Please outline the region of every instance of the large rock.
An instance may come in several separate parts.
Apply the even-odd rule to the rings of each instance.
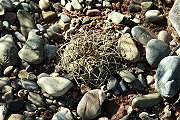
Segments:
[[[121,54],[124,59],[129,61],[132,62],[137,62],[140,58],[140,54],[136,46],[136,45],[132,39],[129,33],[125,33],[127,34],[122,35],[120,39],[118,41],[118,47]]]
[[[28,34],[31,30],[32,29],[36,27],[35,24],[35,22],[33,18],[29,13],[24,10],[18,10],[17,15],[18,19],[20,23],[20,26],[22,34],[26,37],[28,36]]]
[[[152,107],[158,104],[159,104],[160,100],[161,102],[161,97],[159,93],[152,93],[154,94],[149,94],[137,97],[134,98],[132,102],[132,106],[135,107],[142,107],[143,108]]]
[[[140,26],[136,26],[132,28],[131,33],[135,40],[140,43],[144,45],[145,45],[149,42],[147,41],[151,41],[150,40],[155,38],[154,35],[144,28],[145,27]]]
[[[168,45],[169,44],[167,44],[164,42],[160,40],[156,39],[154,39],[150,40],[147,44],[146,53],[146,58],[149,64],[153,66],[157,66],[162,59],[167,56],[168,56],[169,52],[170,54],[170,49]]]
[[[33,29],[32,32],[31,30],[28,36],[28,39],[22,49],[20,50],[18,54],[20,58],[28,63],[33,64],[38,64],[42,62],[43,58],[43,39],[38,35],[37,34],[38,30]]]
[[[74,120],[73,115],[72,117],[71,111],[67,108],[61,107],[61,110],[55,114],[54,115],[52,119],[50,120]]]
[[[161,60],[161,61],[158,66],[157,73],[156,71],[155,83],[157,91],[163,96],[168,97],[173,97],[180,89],[180,57],[178,56],[168,56]]]
[[[58,96],[56,97],[64,95],[73,85],[73,83],[69,80],[65,78],[61,77],[41,77],[37,82],[40,87],[49,94],[53,96]]]
[[[180,21],[180,4],[179,6],[180,0],[176,0],[174,3],[174,4],[169,13],[169,18],[172,24],[176,30],[180,37],[180,23],[179,25]]]
[[[99,114],[100,116],[101,110],[102,103],[104,102],[104,101],[106,97],[104,93],[100,90],[99,89],[95,89],[93,90],[92,90],[86,93],[82,98],[77,107],[77,112],[79,116],[85,119],[95,119]]]
[[[0,38],[0,63],[6,66],[13,65],[15,65],[18,61],[18,50],[14,42],[12,35],[8,35],[8,34],[4,36],[5,37]]]

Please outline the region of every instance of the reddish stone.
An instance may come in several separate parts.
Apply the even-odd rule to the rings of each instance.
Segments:
[[[96,9],[91,9],[93,10],[87,10],[86,15],[90,16],[91,17],[100,15],[101,11],[100,13],[100,10]]]
[[[3,20],[6,21],[7,21],[11,24],[15,23],[17,19],[16,13],[10,12],[6,12],[4,16],[3,15]]]

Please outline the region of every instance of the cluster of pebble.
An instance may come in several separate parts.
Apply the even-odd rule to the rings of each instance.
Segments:
[[[132,108],[148,108],[157,105],[161,102],[163,97],[171,98],[178,94],[180,89],[180,51],[179,44],[175,42],[167,30],[161,30],[157,36],[146,28],[138,25],[142,22],[137,18],[133,19],[122,13],[126,6],[119,0],[114,1],[112,0],[59,0],[0,0],[0,65],[0,119],[15,120],[47,120],[45,119],[60,120],[89,119],[96,119],[101,113],[101,108],[105,100],[112,94],[116,96],[121,95],[128,92],[130,88],[142,91],[146,90],[151,84],[155,85],[157,92],[153,91],[152,93],[136,97],[132,101]],[[83,25],[88,25],[91,27],[100,28],[104,30],[109,30],[118,27],[115,25],[123,25],[122,29],[116,31],[116,37],[118,41],[117,49],[118,48],[123,59],[135,65],[131,69],[122,69],[117,72],[119,77],[113,76],[108,78],[103,89],[92,89],[85,85],[81,85],[80,89],[76,86],[74,81],[66,76],[61,75],[57,64],[55,63],[58,46],[58,43],[63,43],[64,39],[68,39],[73,32],[78,31],[83,31]],[[149,22],[155,23],[160,21],[166,19],[161,11],[152,9],[156,5],[156,0],[133,0],[131,4],[127,6],[127,11],[131,13],[136,13],[146,10],[144,18]],[[169,13],[169,19],[180,37],[180,0],[176,0],[173,5]],[[153,69],[157,69],[155,77],[150,74],[145,76],[146,69],[144,65],[145,60]],[[55,67],[55,71],[49,74],[37,71],[34,66],[42,67],[46,70]],[[148,119],[152,119],[148,113],[143,112],[138,116],[143,120]],[[171,46],[177,48],[171,56]],[[141,51],[138,46],[145,46],[145,52]],[[165,0],[167,4],[172,4],[172,0]],[[129,119],[131,113],[121,119]],[[98,119],[101,120],[109,120],[105,116]],[[167,113],[166,118],[172,115]],[[169,107],[168,103],[165,107]]]

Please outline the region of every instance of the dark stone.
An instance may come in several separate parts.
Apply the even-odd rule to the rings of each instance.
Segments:
[[[7,105],[8,110],[12,112],[19,112],[19,111],[24,109],[25,108],[25,104],[23,100],[21,99],[16,99],[14,100],[9,102]]]
[[[128,11],[131,12],[140,12],[141,11],[141,7],[137,5],[131,4],[128,6]]]

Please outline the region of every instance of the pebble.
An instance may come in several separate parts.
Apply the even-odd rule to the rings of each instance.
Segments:
[[[25,104],[23,100],[21,99],[17,99],[13,100],[7,103],[7,109],[12,112],[18,112],[25,108]]]
[[[41,95],[37,93],[33,92],[29,92],[28,97],[29,102],[30,101],[34,104],[38,106],[43,106],[44,104],[44,97]]]
[[[140,80],[136,80],[134,81],[130,83],[129,83],[132,87],[136,89],[144,91],[142,90],[144,90],[144,86]]]
[[[32,91],[37,91],[38,89],[38,87],[37,83],[29,80],[23,80],[22,78],[21,83],[22,81],[22,87],[27,90]]]
[[[4,6],[0,3],[0,16],[4,15],[5,14],[5,10]]]
[[[13,89],[11,86],[7,85],[5,85],[2,89],[2,93],[5,93],[10,91],[11,93]]]
[[[127,26],[123,28],[125,29],[122,30],[122,33],[126,34],[124,33],[130,33],[131,29]]]
[[[130,72],[127,70],[122,70],[117,73],[123,78],[125,82],[130,83],[137,80],[135,76]]]
[[[56,54],[57,49],[55,45],[53,45],[45,44],[44,47],[44,57],[48,58],[49,60],[54,58]]]
[[[44,10],[50,7],[50,3],[49,0],[40,0],[39,2],[39,6],[41,10]]]
[[[141,26],[136,26],[132,28],[131,33],[135,40],[140,43],[144,45],[145,45],[149,42],[147,41],[151,41],[150,40],[155,38],[155,36],[147,30],[145,30],[147,29]]]
[[[60,19],[65,23],[70,23],[71,22],[71,18],[65,14],[63,12],[60,16]]]
[[[121,13],[112,11],[108,16],[108,19],[113,20],[111,21],[117,24],[121,24],[125,22],[126,17],[122,14]]]
[[[62,30],[67,31],[70,27],[70,23],[65,23],[61,20],[60,19],[58,23]]]
[[[149,1],[144,1],[146,2],[142,2],[141,5],[144,10],[148,10],[152,8],[153,4],[153,2]]]
[[[118,80],[117,82],[117,79],[114,77],[110,77],[108,80],[107,86],[107,90],[114,90],[116,88]]]
[[[46,11],[48,12],[43,11],[42,14],[44,20],[48,22],[52,22],[54,20],[58,17],[56,13],[53,11]]]
[[[141,82],[144,87],[147,87],[147,82],[145,76],[143,74],[139,74],[138,76],[138,80]]]
[[[73,7],[71,3],[69,2],[65,5],[65,9],[70,12],[73,10]]]
[[[179,83],[180,77],[180,68],[179,70],[180,66],[180,57],[176,56],[168,56],[161,60],[161,61],[158,66],[156,73],[155,81],[155,85],[157,90],[162,96],[167,97],[173,97],[180,89],[180,81]]]
[[[180,19],[180,15],[179,17],[180,11],[180,7],[179,6],[180,0],[176,0],[173,5],[169,13],[169,18],[171,22],[178,34],[180,37],[180,23],[179,25]]]
[[[91,90],[86,93],[82,98],[79,103],[77,107],[77,112],[79,116],[85,119],[93,119],[97,117],[99,114],[100,116],[101,111],[101,107],[103,103],[106,98],[105,94],[100,90],[98,89],[93,89],[95,90]]]
[[[30,8],[29,9],[29,4],[27,3],[21,2],[23,3],[20,3],[19,7],[20,5],[20,9],[24,10],[28,12],[29,12]]]
[[[79,2],[78,0],[70,0],[72,1],[71,4],[75,10],[81,11],[83,8]]]
[[[32,12],[35,13],[41,13],[41,9],[40,9],[38,5],[37,7],[37,4],[35,2],[31,1],[29,3],[29,7]]]
[[[5,21],[7,21],[11,24],[14,24],[16,22],[17,18],[16,13],[12,12],[6,12],[3,17],[4,22]]]
[[[100,15],[101,11],[97,9],[90,9],[92,10],[87,10],[86,15],[90,17],[92,17]]]
[[[25,118],[23,115],[19,114],[11,114],[9,118],[6,120],[24,120]]]
[[[140,59],[140,55],[139,51],[136,46],[136,45],[131,37],[132,36],[128,33],[125,34],[124,33],[118,41],[118,48],[122,57],[126,60],[127,60],[134,63],[135,62],[139,61]]]
[[[157,66],[161,60],[165,57],[169,55],[170,51],[170,49],[168,45],[169,44],[167,44],[164,42],[160,40],[156,39],[154,39],[150,40],[147,44],[146,51],[146,58],[148,62],[151,66]]]
[[[147,81],[148,86],[149,85],[153,83],[154,79],[154,77],[150,75],[149,75],[146,77]]]
[[[5,119],[7,112],[6,104],[2,103],[0,103],[0,118],[1,120],[5,120]]]
[[[43,39],[38,35],[37,34],[38,30],[34,29],[30,31],[28,37],[27,42],[26,40],[25,44],[21,50],[20,50],[18,54],[21,59],[31,64],[38,64],[42,62],[43,58]]]
[[[59,111],[56,113],[54,115],[52,119],[53,120],[74,120],[73,116],[72,116],[71,112],[68,108],[62,107],[61,107],[60,111]]]
[[[5,10],[5,11],[10,12],[14,11],[14,8],[11,0],[1,0],[0,3],[4,6]]]
[[[25,104],[26,109],[30,112],[32,112],[36,110],[37,110],[37,109],[36,105],[28,103],[27,101]]]
[[[17,15],[18,21],[19,19],[21,31],[24,36],[27,37],[29,33],[31,30],[31,29],[35,28],[35,22],[33,18],[29,13],[24,10],[18,10]]]
[[[169,43],[172,39],[171,35],[167,32],[167,31],[164,30],[160,31],[158,35],[158,39],[163,41],[168,44],[169,44]]]
[[[25,36],[23,36],[20,32],[16,31],[14,34],[17,39],[22,42],[26,42],[26,40]]]
[[[38,80],[37,82],[40,87],[49,94],[53,96],[61,96],[65,94],[73,85],[73,83],[69,80],[65,78],[61,77],[43,77],[39,79]],[[60,86],[62,87],[59,87]]]
[[[118,83],[117,88],[120,93],[120,94],[125,93],[129,90],[128,89],[125,83],[124,84],[124,80],[122,80]]]
[[[8,75],[9,74],[14,70],[14,66],[10,66],[6,67],[3,73],[4,75]]]
[[[90,18],[87,16],[83,18],[82,23],[82,24],[86,24],[90,23],[91,19],[90,21]]]
[[[16,65],[16,64],[18,61],[18,56],[17,54],[18,50],[14,42],[12,35],[8,34],[4,35],[6,36],[0,38],[0,63],[6,66]]]
[[[135,97],[132,101],[132,106],[135,107],[145,108],[152,107],[160,103],[161,99],[161,97],[159,93],[153,93],[151,94],[144,95],[137,97]]]
[[[154,22],[159,21],[163,19],[163,15],[159,12],[161,11],[155,10],[148,10],[145,14],[146,21],[147,20],[151,22]]]
[[[28,74],[29,73],[25,70],[21,70],[18,75],[19,79],[20,78],[26,79]]]
[[[137,5],[133,4],[130,4],[128,7],[128,11],[133,13],[138,12],[140,12],[141,11],[141,7]]]

